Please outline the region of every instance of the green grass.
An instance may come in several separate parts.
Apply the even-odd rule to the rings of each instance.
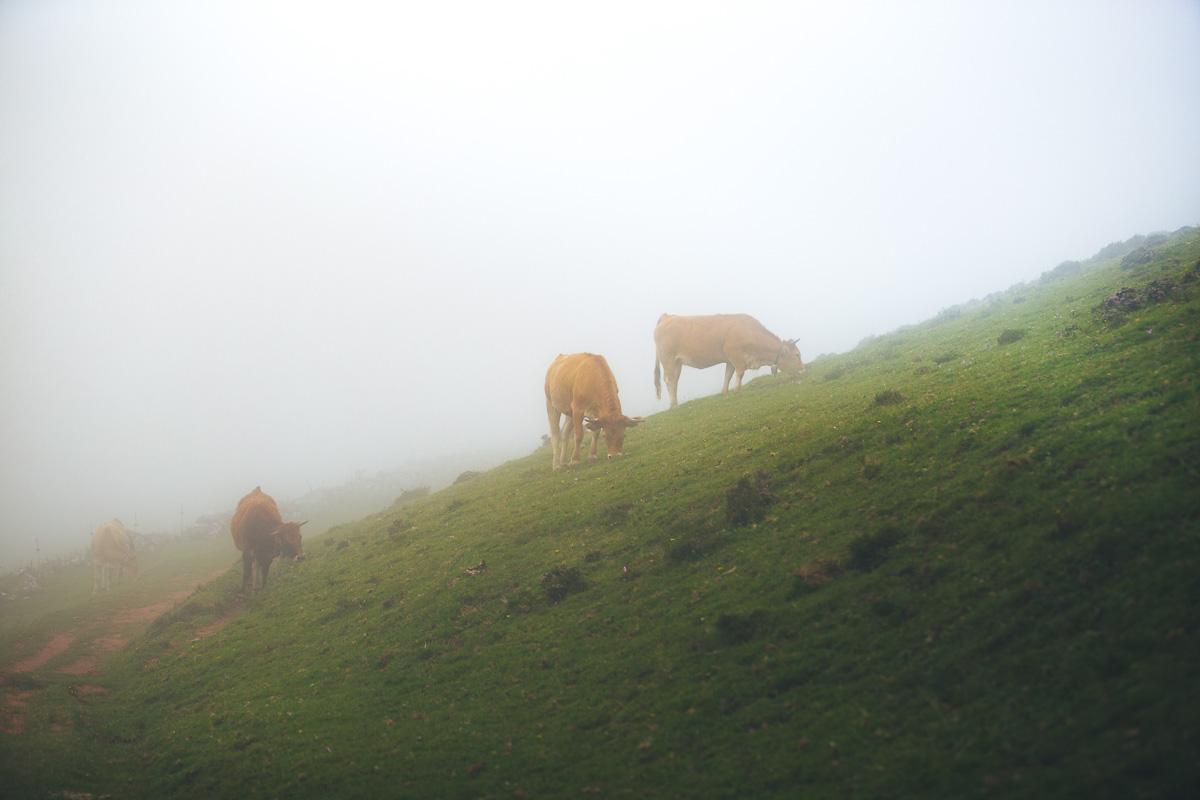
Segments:
[[[781,797],[1186,796],[1200,781],[1200,654],[1196,610],[1200,605],[1200,282],[1181,282],[1200,260],[1200,234],[1188,230],[1155,247],[1151,261],[1122,268],[1119,251],[864,343],[850,353],[816,360],[799,380],[760,377],[734,396],[705,398],[652,417],[628,436],[624,460],[553,473],[547,449],[407,505],[337,529],[308,547],[309,561],[272,572],[272,586],[220,634],[191,643],[190,630],[229,608],[237,577],[227,574],[134,644],[108,676],[112,694],[80,703],[55,686],[45,706],[72,719],[68,732],[1,739],[0,766],[18,796],[72,790],[135,797],[285,796],[290,797]],[[1118,318],[1095,311],[1111,292],[1165,278],[1179,284],[1170,297]]]

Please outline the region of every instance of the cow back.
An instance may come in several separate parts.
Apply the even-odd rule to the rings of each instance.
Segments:
[[[693,366],[704,367],[726,362],[731,348],[777,353],[781,341],[772,334],[755,318],[746,314],[725,314],[684,316],[663,314],[653,332],[660,358],[665,361],[679,358]]]
[[[231,532],[236,547],[241,551],[245,551],[247,547],[260,547],[267,544],[272,533],[282,525],[282,519],[277,505],[273,498],[263,492],[261,488],[257,488],[240,500],[231,521]]]
[[[118,521],[114,520],[100,525],[92,536],[91,549],[93,561],[103,564],[120,564],[128,560],[132,555],[132,544],[128,533]]]
[[[551,364],[546,377],[546,396],[554,407],[565,413],[571,413],[574,408],[596,416],[621,415],[621,410],[616,380],[605,358],[600,355],[589,353],[578,353],[569,355],[561,355]]]

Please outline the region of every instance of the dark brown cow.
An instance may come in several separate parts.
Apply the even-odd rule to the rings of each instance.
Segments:
[[[746,314],[685,316],[662,314],[654,331],[657,356],[654,373],[656,396],[661,399],[660,365],[665,376],[670,398],[670,408],[676,408],[678,381],[684,365],[702,369],[724,362],[726,368],[722,393],[728,393],[731,377],[736,374],[737,382],[734,390],[740,389],[745,371],[766,366],[794,374],[805,369],[795,340],[783,340],[771,333],[754,318]]]
[[[277,555],[303,561],[302,542],[300,528],[306,522],[283,522],[276,501],[257,487],[239,501],[230,525],[235,546],[243,553],[243,592],[250,593],[256,586],[265,587],[270,564]]]
[[[604,432],[609,458],[621,455],[625,430],[640,423],[642,418],[629,418],[622,413],[616,381],[604,357],[589,352],[567,355],[560,354],[549,367],[545,381],[546,406],[553,453],[552,462],[554,470],[561,467],[566,455],[566,435],[569,426],[573,432],[570,465],[577,464],[585,426],[594,433],[589,458],[596,459],[600,431]],[[560,430],[559,423],[560,414],[566,418]]]

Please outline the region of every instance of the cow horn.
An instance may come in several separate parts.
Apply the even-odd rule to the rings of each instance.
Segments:
[[[299,522],[297,526],[297,527],[301,527],[306,524],[307,524],[308,520],[304,520],[306,521]]]

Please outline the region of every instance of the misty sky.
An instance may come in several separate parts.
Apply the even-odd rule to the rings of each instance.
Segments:
[[[556,353],[589,350],[608,355],[628,414],[654,413],[652,328],[660,313],[750,312],[813,359],[1019,281],[1129,235],[1200,222],[1200,2],[842,3],[460,3],[58,2],[0,3],[0,443],[0,569],[30,556],[36,534],[45,553],[86,545],[90,529],[115,515],[146,530],[178,530],[179,518],[228,508],[258,483],[279,498],[438,454],[529,453],[546,430],[541,380]],[[681,400],[718,390],[722,370],[684,371]]]

